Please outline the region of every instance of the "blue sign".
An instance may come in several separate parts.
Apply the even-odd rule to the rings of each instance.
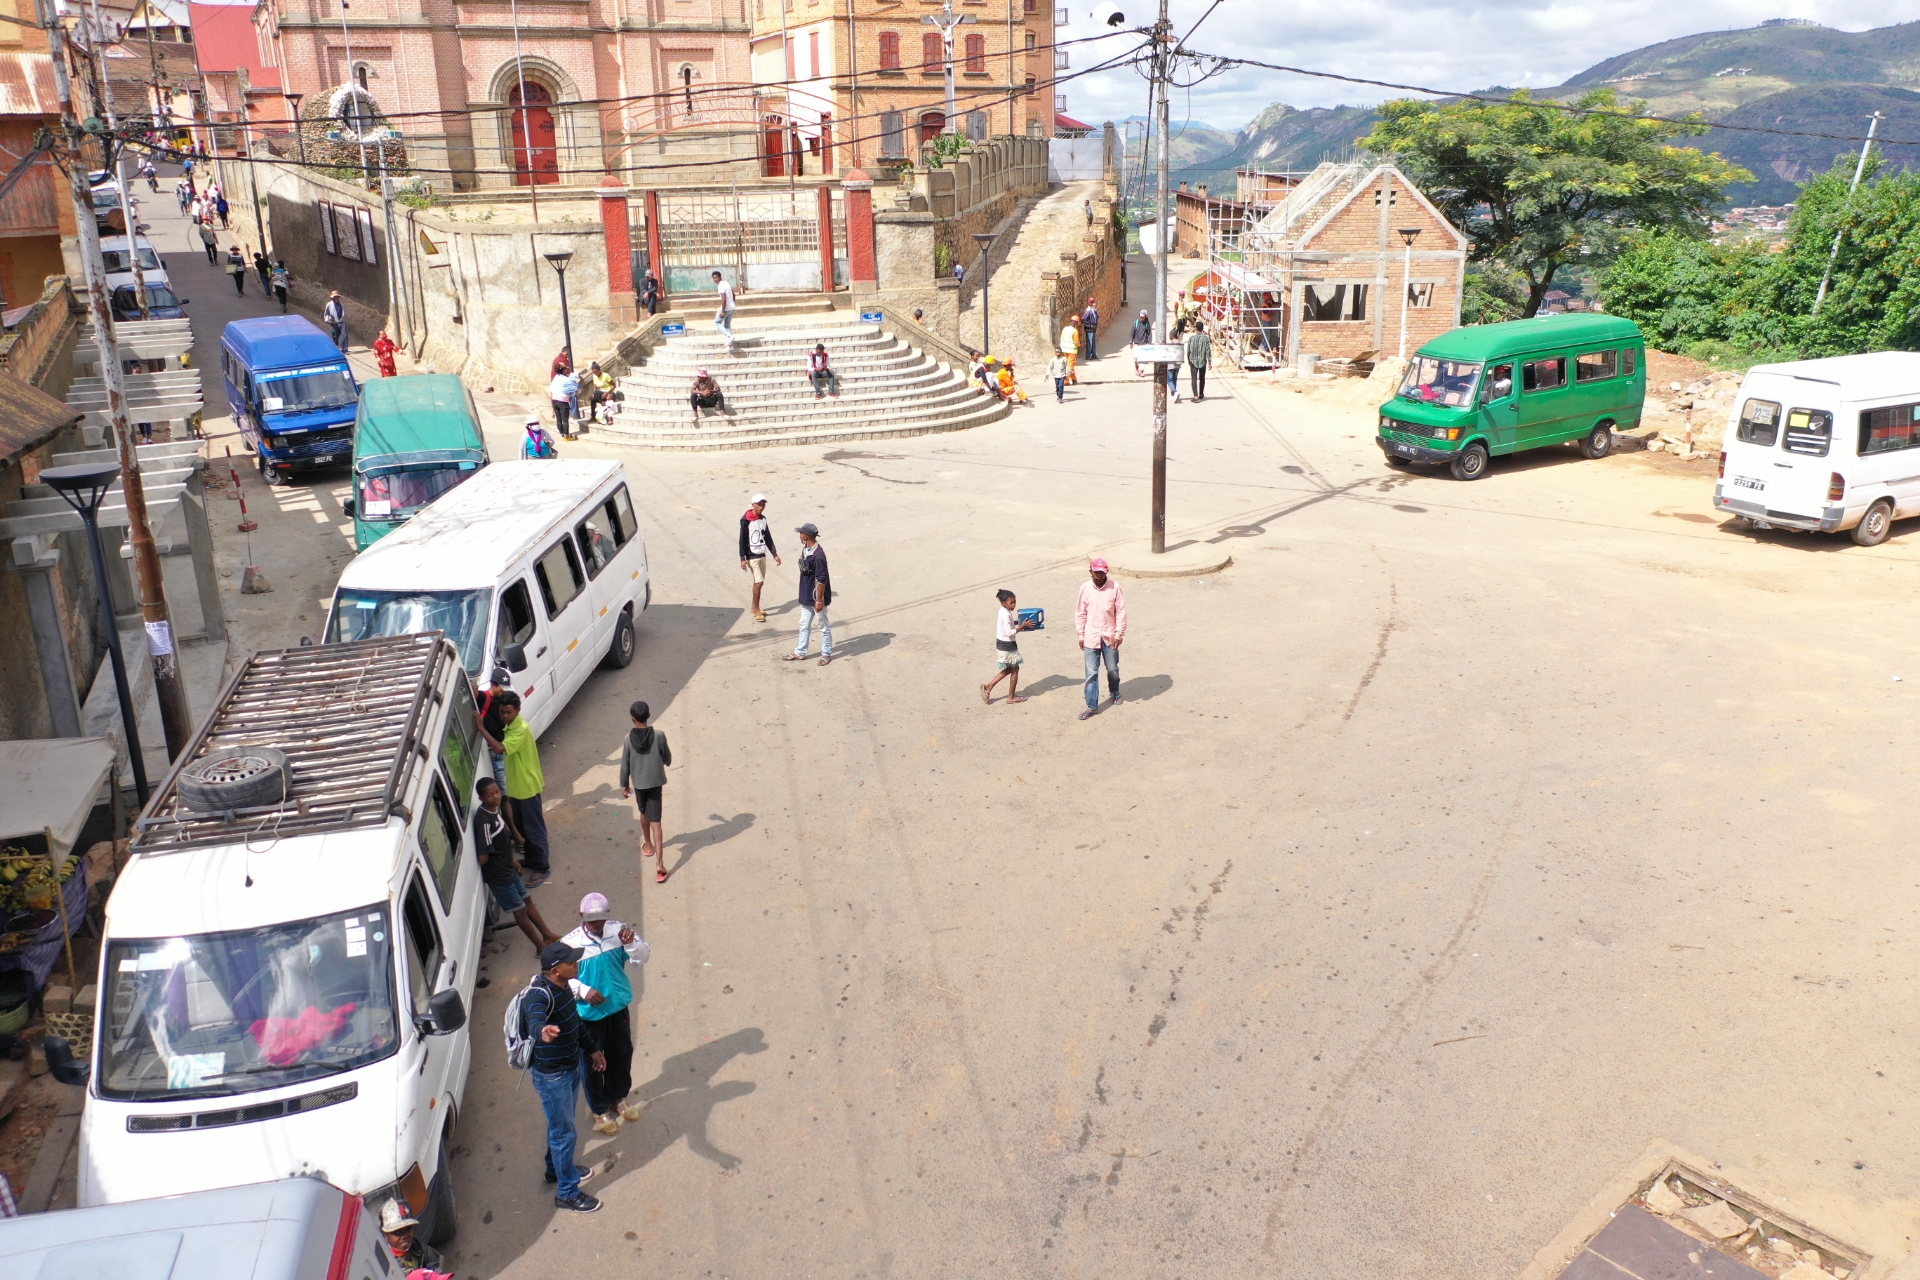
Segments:
[[[874,310],[876,311],[861,311],[859,320],[863,323],[883,323],[884,315],[882,311]]]
[[[683,323],[670,323],[662,326],[662,331],[663,336],[676,336],[683,335],[686,331],[686,325]]]

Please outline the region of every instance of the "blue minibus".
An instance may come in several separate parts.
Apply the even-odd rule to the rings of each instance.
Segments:
[[[245,446],[256,454],[261,476],[270,484],[286,484],[294,471],[351,462],[359,390],[344,354],[317,326],[300,316],[267,316],[234,321],[226,326],[221,339],[221,368],[228,401]]]

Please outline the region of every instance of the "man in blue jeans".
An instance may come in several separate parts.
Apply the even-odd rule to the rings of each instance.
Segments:
[[[1124,640],[1127,628],[1126,604],[1118,583],[1109,577],[1109,564],[1102,558],[1093,558],[1089,564],[1089,581],[1082,584],[1076,605],[1075,624],[1077,638],[1084,657],[1086,709],[1079,714],[1081,721],[1093,717],[1098,707],[1099,676],[1102,664],[1106,665],[1110,707],[1121,705],[1118,649]]]
[[[534,1041],[530,1072],[547,1120],[546,1182],[556,1184],[555,1207],[586,1214],[599,1210],[601,1201],[579,1189],[594,1172],[573,1162],[577,1141],[576,1111],[588,1063],[597,1071],[606,1070],[603,1053],[583,1054],[580,1020],[569,981],[578,975],[582,949],[555,940],[541,951],[542,972],[531,984],[521,1006],[524,1032]]]

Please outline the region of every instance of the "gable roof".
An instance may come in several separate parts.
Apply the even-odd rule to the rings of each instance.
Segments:
[[[1361,164],[1326,162],[1317,167],[1263,218],[1255,230],[1267,238],[1289,240],[1297,247],[1304,247],[1317,236],[1362,193],[1373,189],[1381,177],[1394,178],[1438,224],[1446,228],[1455,241],[1454,248],[1465,250],[1469,242],[1398,167],[1386,162],[1370,167]]]
[[[201,71],[208,74],[231,73],[245,69],[251,87],[278,91],[281,86],[280,68],[266,66],[261,59],[252,6],[241,4],[194,4],[190,5],[193,44]]]
[[[38,448],[81,417],[79,411],[11,374],[0,373],[0,464],[12,464],[22,455]]]

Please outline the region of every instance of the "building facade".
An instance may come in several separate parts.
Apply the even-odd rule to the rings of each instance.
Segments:
[[[79,262],[63,256],[63,240],[70,249],[77,230],[66,176],[43,154],[0,201],[0,310],[28,306],[39,300],[47,276],[65,273]],[[0,22],[0,155],[8,169],[33,149],[33,140],[40,130],[58,125],[59,107],[46,33],[11,22]],[[24,0],[0,0],[0,13],[14,13],[30,19],[35,10]]]
[[[341,0],[261,0],[252,16],[287,92],[302,95],[301,117],[355,107],[351,84],[404,135],[407,154],[418,176],[459,189],[555,183],[592,186],[602,174],[650,171],[667,180],[674,169],[686,170],[681,181],[723,181],[734,137],[749,156],[758,112],[748,64],[748,7],[755,0],[672,0],[635,6],[623,0],[524,0],[516,6],[505,0],[349,0],[343,29]]]
[[[921,148],[949,129],[945,88],[947,47],[941,27],[924,20],[953,13],[962,20],[951,28],[955,102],[951,130],[981,142],[994,135],[1054,137],[1055,12],[1049,0],[966,0],[942,6],[931,0],[752,0],[752,80],[764,95],[760,151],[763,176],[838,175],[849,168],[899,165],[918,158]]]

